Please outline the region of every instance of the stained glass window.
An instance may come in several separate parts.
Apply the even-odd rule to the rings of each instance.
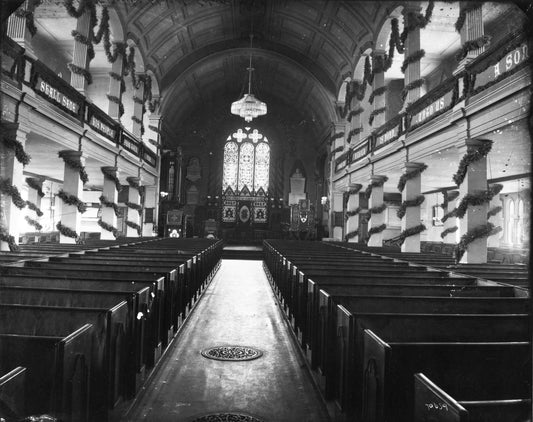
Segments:
[[[270,149],[267,138],[262,135],[255,129],[252,131],[248,128],[241,129],[229,136],[224,148],[224,158],[222,190],[225,191],[229,186],[234,190],[240,190],[247,186],[250,191],[262,188],[267,193],[269,182]]]

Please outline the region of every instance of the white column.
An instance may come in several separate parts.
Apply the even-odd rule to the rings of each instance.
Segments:
[[[380,72],[374,73],[373,78],[372,88],[374,92],[379,89],[383,88],[385,85],[385,74],[382,68]],[[386,96],[384,92],[374,96],[373,103],[373,110],[377,110],[386,107]],[[381,126],[385,123],[386,119],[386,112],[382,112],[374,116],[372,124],[373,129],[377,128]],[[384,51],[376,51],[374,54],[374,66],[376,61],[383,62]]]
[[[406,58],[421,49],[421,41],[420,28],[416,27],[413,31],[409,32],[406,39],[404,57]],[[421,60],[414,61],[416,62],[409,63],[405,71],[404,82],[405,86],[406,86],[416,80],[420,79],[421,74],[420,70],[421,66]],[[421,9],[419,5],[414,1],[411,6],[405,7],[402,12],[404,16],[405,21],[408,21],[419,14]],[[409,90],[406,97],[405,104],[406,105],[414,102],[421,97],[421,87],[417,87]]]
[[[416,199],[421,193],[421,174],[420,173],[406,181],[405,186],[402,192],[402,201],[411,201]],[[401,230],[404,231],[421,224],[421,214],[420,205],[418,206],[410,206],[406,208],[405,214],[401,221]],[[401,252],[420,252],[420,233],[407,237],[406,237],[401,247]],[[423,167],[424,163],[409,162],[405,162],[404,173],[415,171]]]
[[[140,205],[140,199],[139,188],[135,186],[138,185],[140,181],[140,177],[128,177],[127,180],[129,185],[128,188],[128,202],[136,205]],[[135,209],[128,207],[127,212],[127,221],[134,223],[140,226],[140,216],[139,212]],[[128,237],[139,237],[139,232],[134,228],[128,225],[126,235]]]
[[[459,196],[459,191],[449,191],[446,193],[447,197],[447,206],[443,213],[447,214],[451,212],[456,208],[457,204],[457,200]],[[451,216],[453,217],[448,217],[444,223],[444,230],[451,229],[455,227],[459,227],[457,217]],[[443,243],[456,244],[457,242],[457,229],[455,232],[449,233],[443,238]]]
[[[23,164],[16,159],[14,149],[8,148],[4,143],[0,141],[0,178],[5,181],[14,186],[21,192],[24,180],[23,175]],[[15,206],[11,196],[1,193],[0,196],[0,225],[7,234],[13,237],[16,244],[19,244],[20,224],[22,217],[22,210]],[[26,133],[13,127],[10,135],[16,139],[24,148],[26,139]],[[0,241],[0,250],[5,251],[10,251],[8,243],[4,241]],[[2,136],[10,136],[7,133]]]
[[[156,220],[156,216],[155,214],[156,210],[157,198],[158,194],[157,190],[157,186],[145,186],[145,198],[143,210],[144,215],[142,229],[142,237],[149,237],[154,236],[153,230]],[[147,211],[152,213],[152,222],[146,222],[146,215]]]
[[[342,213],[343,209],[343,192],[334,192],[332,196],[333,201],[332,206],[333,213]],[[343,240],[343,226],[336,225],[333,220],[333,233],[332,237],[336,240],[341,241]],[[343,224],[343,221],[341,220],[340,224]],[[334,220],[336,219],[333,217]]]
[[[142,76],[141,74],[137,74],[138,86],[139,87],[135,88],[134,95],[135,100],[132,99],[133,103],[133,114],[132,118],[139,119],[140,123],[133,119],[132,134],[138,138],[142,138],[142,126],[144,111],[144,88],[145,88]]]
[[[88,46],[80,42],[75,40],[74,45],[72,64],[87,71],[89,66]],[[77,20],[76,30],[81,34],[89,39],[92,37],[92,29],[90,26],[90,10],[86,10]],[[71,72],[71,85],[82,94],[85,94],[88,83],[83,75]]]
[[[487,190],[487,160],[485,156],[469,165],[463,182],[460,187],[461,200],[466,194],[475,194]],[[484,203],[480,206],[469,206],[460,224],[460,233],[461,237],[469,231],[474,229],[487,223],[487,216],[488,204]],[[461,263],[487,263],[487,238],[483,237],[475,240],[468,245],[466,251],[461,259]],[[477,149],[489,141],[471,139],[467,139],[464,146],[459,150],[463,153],[471,149]]]
[[[119,102],[122,101],[122,87],[124,83],[123,76],[123,65],[124,61],[123,56],[123,51],[118,51],[116,60],[112,64],[112,73],[120,76],[120,80],[118,80],[114,77],[110,75],[109,84],[108,95],[119,99]],[[120,105],[110,100],[109,99],[108,108],[108,115],[118,122],[120,122],[121,113],[120,112]],[[119,43],[113,43],[116,45]],[[122,43],[118,44],[122,46]]]
[[[106,177],[107,174],[113,177],[118,177],[118,171],[117,167],[102,167],[101,170],[104,175],[104,180],[102,194],[106,199],[108,201],[117,204],[118,196],[117,188],[114,180],[110,177]],[[111,226],[117,229],[117,217],[114,208],[102,205],[102,211],[101,218],[102,222]],[[100,231],[102,240],[116,240],[113,232],[107,230],[102,227]]]
[[[369,201],[369,209],[373,207],[380,206],[383,204],[384,190],[384,185],[373,187]],[[370,214],[369,229],[380,226],[385,223],[385,213],[384,212],[377,214]],[[371,236],[368,241],[368,246],[376,246],[381,247],[383,244],[383,230],[382,232],[376,233]],[[375,175],[371,177],[370,183],[374,182],[381,183],[386,180],[386,176],[379,175]]]
[[[70,166],[66,162],[64,164],[63,191],[68,194],[76,196],[83,201],[83,184],[79,174],[79,170]],[[76,206],[77,205],[70,205],[62,201],[61,212],[61,224],[67,228],[73,230],[80,236],[81,222],[81,214]],[[84,166],[84,159],[82,151],[68,150],[60,151],[60,156],[74,161]],[[62,234],[60,234],[60,243],[64,243],[71,244],[76,243],[76,238],[69,237]]]
[[[359,190],[355,193],[351,193],[348,200],[347,207],[347,212],[354,211],[360,207],[360,203]],[[346,235],[359,229],[359,214],[355,215],[349,216],[347,220],[346,227]],[[346,240],[351,243],[357,243],[359,239],[359,234]],[[354,191],[360,189],[361,185],[355,184],[350,186]]]

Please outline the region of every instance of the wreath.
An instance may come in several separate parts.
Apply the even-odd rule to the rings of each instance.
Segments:
[[[469,244],[473,242],[478,239],[494,235],[502,231],[502,227],[496,227],[491,223],[487,223],[487,224],[476,227],[464,234],[461,238],[460,242],[455,246],[454,253],[456,262],[459,262],[466,251]]]
[[[7,243],[11,252],[14,252],[19,251],[19,247],[16,243],[14,236],[13,236],[8,233],[4,227],[0,226],[0,241],[3,241]]]
[[[44,197],[45,195],[39,182],[38,183],[38,179],[28,177],[28,178],[25,179],[26,182],[29,187],[36,190],[39,197]]]
[[[456,232],[458,230],[458,226],[454,226],[449,228],[448,228],[443,231],[440,235],[443,239],[449,234]]]
[[[397,217],[401,219],[405,216],[407,208],[410,207],[417,207],[421,205],[425,200],[425,196],[423,195],[418,195],[415,199],[403,201],[397,211]]]
[[[115,238],[118,237],[118,229],[113,226],[107,223],[106,223],[100,218],[99,220],[98,218],[97,224],[105,230],[111,232],[114,236]]]
[[[453,175],[452,179],[459,187],[463,182],[467,172],[468,166],[473,163],[488,155],[492,148],[492,142],[485,142],[479,146],[473,147],[468,147],[466,153],[461,159],[457,172]]]
[[[11,184],[11,179],[9,178],[6,179],[0,178],[0,192],[6,195],[11,197],[13,203],[17,208],[22,209],[26,207],[26,201],[22,198],[20,193],[17,187]]]
[[[60,220],[56,225],[56,227],[61,234],[67,237],[78,239],[79,235],[78,236],[77,232],[66,226],[62,225],[61,221]]]
[[[58,154],[59,157],[62,158],[65,163],[70,167],[78,170],[80,178],[83,184],[86,184],[89,180],[88,175],[86,171],[84,166],[79,162],[70,158],[64,153],[61,150]]]
[[[85,203],[78,198],[77,196],[66,193],[63,189],[60,189],[57,195],[64,203],[68,205],[75,206],[78,210],[82,214],[86,212],[87,211],[87,207]]]
[[[400,192],[403,192],[404,189],[407,181],[412,179],[416,177],[427,169],[428,165],[424,164],[418,168],[415,169],[405,173],[401,175],[398,183],[397,187]]]
[[[119,214],[119,208],[117,204],[108,200],[104,195],[101,195],[99,198],[100,201],[103,206],[113,208],[116,217],[117,216],[118,218]]]
[[[43,227],[42,226],[38,221],[33,219],[28,216],[25,216],[25,220],[27,221],[29,225],[33,226],[38,230],[36,231],[41,231]]]

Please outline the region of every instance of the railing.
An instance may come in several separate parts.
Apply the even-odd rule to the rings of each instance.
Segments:
[[[70,117],[72,121],[81,126],[87,125],[110,142],[117,146],[121,146],[153,168],[157,167],[157,155],[133,135],[124,129],[121,124],[117,122],[88,100],[67,82],[58,76],[40,61],[24,55],[24,49],[9,37],[4,37],[1,41],[2,77],[6,80],[20,88],[23,83],[33,90],[41,97],[62,112]],[[25,79],[25,66],[30,66],[29,78]]]
[[[467,100],[529,65],[530,62],[526,35],[522,33],[512,33],[505,37],[466,66],[464,71],[448,79],[419,99],[407,107],[406,111],[396,116],[374,131],[363,141],[351,148],[348,153],[346,158],[344,154],[335,159],[335,172],[339,172],[347,166],[362,160],[379,149],[396,141],[403,135],[411,132],[450,110],[458,103],[466,99]],[[462,92],[459,91],[462,84]]]

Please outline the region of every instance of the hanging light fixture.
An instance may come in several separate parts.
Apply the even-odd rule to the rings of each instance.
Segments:
[[[252,66],[252,53],[250,50],[250,58],[248,70],[248,93],[244,95],[241,99],[232,103],[231,108],[231,113],[242,117],[247,122],[249,122],[256,118],[267,114],[267,104],[257,99],[251,92],[252,72],[254,69]],[[253,36],[251,33],[250,38],[250,49],[252,48]]]

